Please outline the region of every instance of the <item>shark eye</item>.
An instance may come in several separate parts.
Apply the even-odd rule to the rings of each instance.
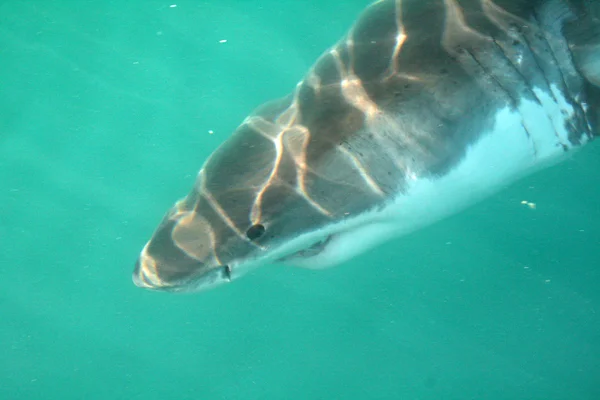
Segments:
[[[256,240],[263,236],[266,230],[264,226],[261,224],[255,224],[250,227],[246,232],[247,237],[252,241]]]

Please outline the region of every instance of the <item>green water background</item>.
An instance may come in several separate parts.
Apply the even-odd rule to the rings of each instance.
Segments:
[[[32,0],[0,2],[0,399],[515,399],[600,399],[600,226],[600,147],[596,143],[560,165],[531,176],[462,214],[376,249],[342,266],[322,272],[268,266],[233,284],[198,295],[173,295],[147,292],[133,287],[130,276],[136,256],[167,208],[188,191],[202,162],[258,103],[287,94],[319,54],[345,32],[366,1],[182,1],[172,3],[157,1]],[[520,204],[523,200],[537,203],[536,211]]]

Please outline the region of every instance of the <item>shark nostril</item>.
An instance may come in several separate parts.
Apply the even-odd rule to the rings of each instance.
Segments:
[[[232,270],[230,266],[229,265],[225,265],[227,266],[224,266],[224,272],[225,276],[228,281],[231,281]]]

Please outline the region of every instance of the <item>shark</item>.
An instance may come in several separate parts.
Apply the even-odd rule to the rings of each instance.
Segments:
[[[170,292],[196,292],[232,282],[260,265],[281,264],[316,269],[336,266],[385,242],[403,236],[458,212],[531,173],[560,162],[600,135],[600,0],[381,0],[368,5],[344,36],[319,57],[288,95],[257,107],[202,165],[190,192],[169,209],[138,257],[133,273],[133,282],[140,288]]]

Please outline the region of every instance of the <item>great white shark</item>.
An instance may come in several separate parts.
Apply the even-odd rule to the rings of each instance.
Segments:
[[[431,224],[478,201],[531,172],[562,160],[600,135],[600,0],[381,0],[369,5],[344,37],[321,55],[288,97],[266,103],[252,112],[202,166],[191,192],[171,208],[141,252],[132,276],[138,287],[175,292],[197,291],[232,281],[259,265],[281,263],[311,268],[323,268],[339,264],[383,242]]]

